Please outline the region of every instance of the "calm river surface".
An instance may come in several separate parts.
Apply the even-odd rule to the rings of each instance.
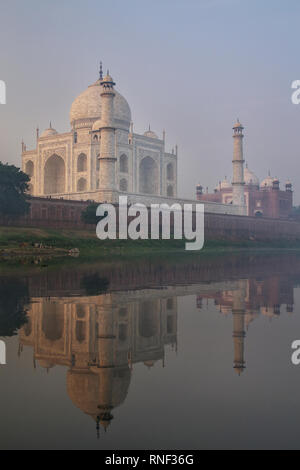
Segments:
[[[171,260],[141,260],[89,265],[73,264],[58,270],[50,267],[14,270],[8,275],[0,274],[0,337],[6,343],[7,365],[0,366],[0,449],[187,449],[300,448],[299,428],[300,408],[300,368],[291,364],[291,343],[300,337],[300,256],[294,254],[274,255],[259,254],[195,258],[178,257]]]

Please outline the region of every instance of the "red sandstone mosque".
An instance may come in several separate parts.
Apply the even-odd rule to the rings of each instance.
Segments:
[[[280,180],[271,176],[269,171],[268,176],[260,183],[258,177],[246,166],[243,170],[243,186],[244,202],[246,206],[246,214],[250,216],[276,218],[288,218],[291,213],[293,205],[293,197],[292,184],[289,180],[285,184],[285,190],[280,189]],[[218,184],[213,193],[209,193],[207,187],[205,193],[202,185],[198,184],[196,188],[196,194],[197,200],[205,202],[212,202],[226,204],[234,204],[234,180],[231,184],[226,178]],[[243,137],[243,127],[238,120],[234,128],[234,137],[239,136],[238,140],[241,144]]]

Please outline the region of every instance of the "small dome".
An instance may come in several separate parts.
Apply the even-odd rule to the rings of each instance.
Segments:
[[[96,121],[95,121],[92,127],[93,132],[94,131],[98,131],[100,129],[101,125],[101,121],[100,119]]]
[[[251,171],[249,170],[247,166],[246,167],[244,171],[244,180],[246,185],[250,185],[259,186],[259,180],[257,176]]]
[[[145,136],[149,138],[158,139],[158,136],[152,131],[151,130],[149,125],[149,129],[144,133],[144,137]]]
[[[144,361],[144,365],[150,369],[151,368],[155,365],[155,361],[151,360],[147,360],[149,361]]]
[[[267,188],[271,188],[273,185],[274,178],[269,175],[261,182],[260,186],[262,189]]]
[[[233,129],[240,128],[244,129],[243,128],[243,127],[241,123],[240,123],[238,119],[236,123],[233,127]]]
[[[47,137],[54,135],[58,134],[57,133],[57,131],[51,127],[51,123],[50,126],[50,127],[43,132],[40,137],[42,138]]]
[[[225,178],[220,184],[220,189],[227,189],[231,188],[231,184],[229,182],[226,177]]]
[[[108,72],[107,75],[103,78],[103,82],[105,82],[114,83],[114,82],[112,78],[109,74]]]
[[[236,373],[240,376],[244,371],[245,367],[241,366],[235,366],[234,369]]]

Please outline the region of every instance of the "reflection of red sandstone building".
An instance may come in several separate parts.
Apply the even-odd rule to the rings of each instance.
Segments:
[[[293,284],[286,279],[283,279],[278,276],[274,276],[265,280],[248,279],[244,279],[237,281],[237,289],[233,290],[224,290],[208,295],[201,295],[197,296],[197,308],[201,309],[203,305],[203,299],[214,299],[215,306],[219,306],[220,312],[224,315],[228,315],[232,314],[233,318],[234,367],[234,370],[240,375],[246,367],[244,356],[244,351],[246,332],[249,326],[259,315],[263,315],[271,319],[278,318],[281,313],[282,305],[284,305],[287,313],[293,313],[294,297]]]
[[[248,216],[259,216],[275,218],[288,218],[291,212],[293,204],[293,199],[292,184],[287,180],[284,191],[280,189],[280,184],[278,178],[273,178],[269,175],[260,185],[257,176],[246,167],[244,171],[244,193]],[[215,188],[214,193],[203,192],[203,187],[199,184],[197,187],[197,200],[202,201],[208,201],[220,203],[232,203],[233,195],[232,186],[226,178]]]
[[[279,180],[268,175],[260,184],[256,175],[246,167],[244,173],[244,178],[245,184],[244,188],[245,200],[247,208],[247,215],[259,217],[259,216],[277,218],[288,218],[291,212],[293,205],[293,199],[292,184],[288,180],[285,185],[285,191],[280,190]],[[197,187],[197,201],[203,201],[219,202],[228,204],[232,203],[232,186],[226,178],[215,188],[214,193],[204,193],[200,183]]]

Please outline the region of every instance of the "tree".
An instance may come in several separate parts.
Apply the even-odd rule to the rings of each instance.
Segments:
[[[29,210],[30,205],[26,200],[26,192],[28,189],[28,183],[30,180],[29,176],[24,173],[18,168],[13,165],[0,163],[0,216],[7,218],[17,218],[26,214]]]

